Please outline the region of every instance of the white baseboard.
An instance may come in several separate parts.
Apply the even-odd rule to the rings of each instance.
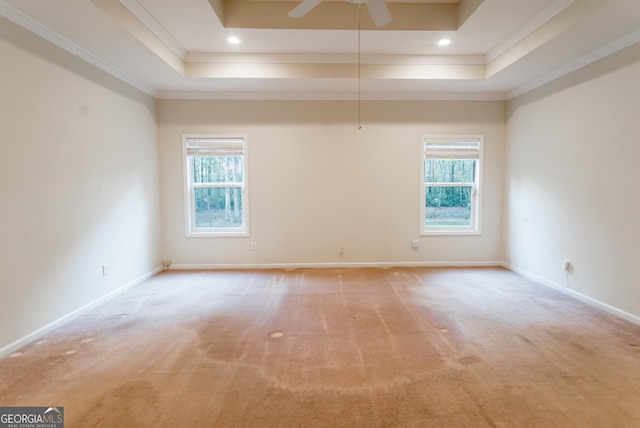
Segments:
[[[0,359],[11,354],[55,329],[77,318],[87,312],[117,295],[153,276],[163,270],[161,266],[123,285],[103,296],[46,325],[31,333],[1,348],[0,349]]]
[[[348,262],[326,263],[283,263],[261,264],[172,264],[169,269],[172,270],[212,270],[235,269],[291,269],[314,268],[356,268],[377,267],[381,268],[388,267],[492,267],[503,266],[503,263],[498,261],[488,261],[472,262],[467,262]]]
[[[640,325],[640,317],[585,295],[575,290],[549,280],[522,269],[516,266],[511,265],[507,263],[502,263],[503,267],[543,285],[554,289],[568,295],[572,296],[585,303],[605,311],[606,312],[626,320],[635,324]]]

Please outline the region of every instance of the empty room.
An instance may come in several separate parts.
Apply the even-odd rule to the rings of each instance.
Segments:
[[[85,0],[0,0],[0,199],[0,426],[97,427],[213,426],[284,427],[640,427],[640,276],[635,265],[640,255],[639,201],[640,117],[640,3],[636,0],[318,0]]]

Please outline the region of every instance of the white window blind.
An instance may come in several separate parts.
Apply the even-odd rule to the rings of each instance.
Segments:
[[[424,138],[425,152],[425,159],[480,159],[480,138],[473,137],[471,138]]]
[[[245,139],[241,137],[236,138],[186,138],[186,154],[189,156],[244,156]]]

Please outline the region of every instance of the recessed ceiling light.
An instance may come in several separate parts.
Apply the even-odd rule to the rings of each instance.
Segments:
[[[446,46],[450,44],[452,40],[445,38],[438,41],[438,45],[442,46]]]
[[[233,44],[238,44],[242,41],[237,37],[235,36],[231,36],[227,38],[228,43]]]

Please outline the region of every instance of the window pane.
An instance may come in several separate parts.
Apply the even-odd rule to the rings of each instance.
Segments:
[[[425,225],[429,227],[454,226],[471,226],[471,208],[472,186],[453,186],[449,187],[445,186],[426,186],[426,192]]]
[[[243,175],[244,165],[242,156],[191,156],[192,169],[193,173],[193,183],[218,183],[243,182]]]
[[[474,159],[459,160],[445,159],[425,159],[425,182],[430,183],[441,183],[445,182],[458,183],[471,183],[475,181],[475,169],[478,161]]]
[[[195,223],[196,229],[205,228],[239,228],[243,226],[242,215],[242,189],[238,188],[195,188]]]

